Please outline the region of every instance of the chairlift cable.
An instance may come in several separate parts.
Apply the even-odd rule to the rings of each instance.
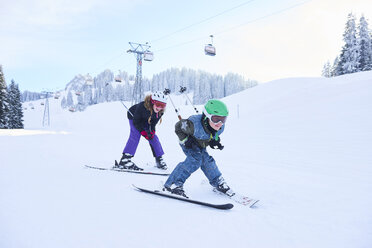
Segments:
[[[211,16],[207,18],[197,22],[189,25],[183,28],[182,28],[170,33],[158,38],[151,41],[150,43],[154,43],[158,41],[168,37],[192,27],[208,21],[212,19],[222,15],[233,10],[241,7],[245,5],[254,1],[256,0],[250,0],[236,6],[221,12],[215,15]]]
[[[214,36],[220,34],[221,34],[240,28],[244,26],[258,21],[264,19],[277,15],[286,11],[303,5],[314,0],[308,0],[303,2],[292,5],[288,7],[257,18],[223,30],[213,33]],[[256,0],[251,0],[242,3],[236,6],[209,17],[198,22],[192,24],[185,27],[163,36],[151,41],[150,43],[153,43],[163,39],[172,35],[183,31],[187,29],[205,22],[222,15],[233,10],[241,7]],[[168,50],[174,48],[186,45],[197,41],[204,40],[207,36],[203,36],[189,41],[176,44],[163,48],[153,51],[156,52],[160,52]],[[107,65],[124,54],[125,53],[120,53],[120,54],[107,61],[103,66]],[[124,66],[124,67],[129,66],[132,62]],[[94,71],[98,71],[98,68],[95,70]]]
[[[264,16],[243,23],[226,29],[224,30],[213,33],[213,36],[224,33],[240,28],[244,26],[255,22],[281,13],[294,8],[298,7],[314,0],[308,0],[301,3],[298,3],[283,9],[276,11]],[[156,50],[155,52],[159,52],[174,48],[198,41],[206,38],[206,36],[204,36],[189,41],[176,44],[173,45],[168,47]]]
[[[209,17],[198,22],[192,24],[180,29],[168,34],[156,39],[151,41],[150,43],[153,43],[163,39],[172,35],[180,32],[192,27],[208,21],[212,19],[222,15],[233,10],[241,7],[245,5],[254,1],[256,0],[249,0],[231,8],[223,11],[215,15]],[[122,55],[124,54],[120,53],[119,55],[114,57],[109,60],[104,64],[101,66],[100,67],[100,68],[105,66],[110,63],[114,60],[118,58]],[[98,71],[99,68],[93,70],[93,74],[97,71]],[[199,38],[196,40],[191,41],[194,42],[203,38]],[[190,43],[192,42],[186,42],[185,44]],[[166,49],[161,49],[164,50]]]
[[[215,34],[219,34],[231,31],[233,30],[244,26],[261,20],[269,17],[274,16],[286,11],[300,6],[312,1],[313,0],[308,0],[306,1],[292,5],[286,8],[276,11],[264,16],[256,18],[256,19],[249,21],[243,23],[226,29],[215,33]]]
[[[93,76],[100,68],[102,68],[109,64],[120,57],[124,54],[127,54],[124,52],[122,52],[117,55],[108,60],[98,68],[98,67],[91,72]],[[128,64],[129,66],[129,63]]]

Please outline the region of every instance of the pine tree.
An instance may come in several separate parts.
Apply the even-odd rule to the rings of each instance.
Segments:
[[[66,108],[67,106],[67,101],[65,96],[64,96],[61,101],[61,106],[62,108]]]
[[[335,59],[331,69],[331,77],[333,77],[337,76],[342,75],[342,69],[340,65],[341,65],[340,60],[338,55]]]
[[[67,95],[67,106],[69,106],[70,107],[74,105],[74,104],[71,91],[69,91]]]
[[[0,66],[0,129],[7,129],[8,127],[8,114],[9,112],[8,107],[8,103],[7,88],[3,71],[2,66],[1,64]]]
[[[372,42],[371,37],[369,33],[368,25],[367,21],[363,15],[360,19],[360,22],[358,28],[358,34],[359,34],[358,38],[358,42],[360,49],[359,65],[359,69],[360,71],[364,71],[371,70],[372,68]]]
[[[84,99],[82,95],[79,95],[77,98],[77,110],[79,111],[83,111],[86,107],[84,103]]]
[[[331,77],[331,69],[332,69],[329,61],[327,61],[327,63],[323,66],[322,75],[324,77]]]
[[[19,89],[18,84],[17,84],[15,88],[15,94],[17,101],[16,106],[17,116],[17,120],[16,122],[17,126],[16,128],[22,129],[24,128],[23,119],[23,110],[21,98],[21,93]]]
[[[8,118],[8,128],[13,129],[25,128],[24,127],[23,122],[23,113],[21,101],[21,94],[17,85],[14,80],[12,80],[8,90],[9,111]]]
[[[341,67],[342,71],[340,72],[343,74],[353,73],[358,71],[359,69],[359,47],[357,41],[356,34],[356,30],[355,17],[351,12],[348,16],[348,20],[346,24],[345,31],[343,35],[343,39],[345,43],[343,47],[341,52],[339,66],[337,67]]]

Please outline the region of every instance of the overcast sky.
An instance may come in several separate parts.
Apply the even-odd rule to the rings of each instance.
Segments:
[[[136,60],[134,55],[126,52],[130,47],[128,41],[142,43],[149,42],[154,53],[154,62],[143,62],[143,75],[150,78],[155,74],[172,67],[199,69],[222,75],[231,72],[241,74],[247,79],[254,79],[263,82],[286,77],[297,77],[320,76],[323,65],[327,60],[333,61],[338,54],[343,44],[342,37],[348,13],[353,12],[358,20],[363,13],[372,29],[372,5],[371,0],[239,0],[189,0],[185,1],[163,0],[153,1],[133,0],[0,0],[0,59],[8,85],[13,78],[20,86],[21,90],[30,90],[34,91],[62,89],[76,74],[90,74],[94,76],[106,69],[110,69],[116,73],[120,70],[136,75]],[[203,46],[210,41],[209,35],[214,35],[214,42],[217,52],[215,57],[204,55]]]

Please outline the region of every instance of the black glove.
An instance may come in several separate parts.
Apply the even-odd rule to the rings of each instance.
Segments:
[[[218,140],[213,139],[209,142],[209,146],[213,149],[217,149],[221,150],[225,147],[223,145],[222,146],[220,142],[221,140],[218,136]]]
[[[192,136],[188,136],[187,141],[184,143],[185,147],[190,149],[193,148],[193,145],[196,144],[196,141],[194,137]]]

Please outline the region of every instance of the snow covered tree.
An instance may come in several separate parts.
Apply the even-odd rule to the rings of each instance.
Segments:
[[[42,93],[35,92],[31,92],[26,90],[22,93],[21,98],[22,102],[32,101],[37,100],[42,98]]]
[[[9,113],[8,106],[8,101],[7,88],[3,71],[2,66],[1,64],[0,66],[0,129],[7,129],[8,127],[8,111]]]
[[[61,102],[61,106],[62,108],[66,108],[67,106],[67,101],[65,96],[64,96]]]
[[[351,12],[348,16],[348,20],[346,24],[345,31],[343,35],[343,39],[345,43],[342,49],[340,57],[340,65],[339,65],[342,69],[342,74],[354,73],[355,72],[359,71],[359,48],[356,35],[356,30],[355,17]]]
[[[216,99],[223,98],[224,96],[224,84],[223,77],[218,75],[213,75],[211,79],[212,80],[211,84],[212,88],[212,93],[211,97]]]
[[[246,80],[241,76],[232,73],[228,74],[224,77],[203,71],[197,71],[190,69],[182,68],[181,70],[177,68],[171,68],[163,72],[154,75],[151,80],[145,77],[142,80],[142,87],[143,92],[151,92],[164,89],[169,88],[173,94],[180,94],[179,90],[180,86],[187,87],[187,93],[194,92],[193,99],[196,103],[203,103],[211,98],[220,98],[257,85],[257,82],[253,80]],[[86,106],[104,102],[117,101],[131,101],[133,97],[134,83],[135,77],[124,72],[120,72],[116,77],[120,77],[121,80],[115,82],[114,74],[109,70],[105,70],[92,80],[90,76],[77,75],[67,84],[66,88],[67,96],[62,99],[61,104],[62,108],[75,106],[77,110],[83,110]],[[83,101],[77,99],[77,104],[74,94],[83,96]],[[87,83],[88,76],[91,83]]]
[[[199,89],[194,90],[194,101],[195,104],[203,104],[212,98],[212,90],[210,76],[209,74],[203,71],[200,71],[199,74],[199,78],[198,82],[199,86]],[[195,91],[199,91],[197,94]],[[198,98],[195,99],[195,96],[196,97]]]
[[[113,94],[114,90],[112,84],[110,84],[108,83],[104,89],[103,93],[104,95],[104,100],[105,102],[109,102],[114,100],[113,98]]]
[[[337,76],[342,75],[342,69],[339,57],[338,55],[335,59],[333,64],[331,68],[331,76],[333,77]]]
[[[358,26],[358,42],[360,50],[359,63],[359,70],[361,71],[365,71],[372,70],[372,42],[371,37],[370,35],[367,21],[363,15],[360,19],[360,22]]]
[[[23,113],[21,101],[21,94],[17,85],[14,80],[12,80],[8,90],[9,113],[8,116],[8,128],[13,129],[15,129],[24,128],[23,121]]]
[[[84,105],[92,105],[93,103],[93,95],[91,87],[86,87],[84,91]]]
[[[77,98],[77,105],[76,110],[81,111],[85,110],[86,106],[84,103],[84,99],[82,95],[78,95]]]
[[[331,73],[332,75],[331,71],[332,69],[329,61],[327,61],[327,63],[323,66],[322,75],[323,77],[327,77],[327,78],[332,76]]]
[[[74,104],[71,91],[69,91],[67,95],[67,106],[73,106]]]

